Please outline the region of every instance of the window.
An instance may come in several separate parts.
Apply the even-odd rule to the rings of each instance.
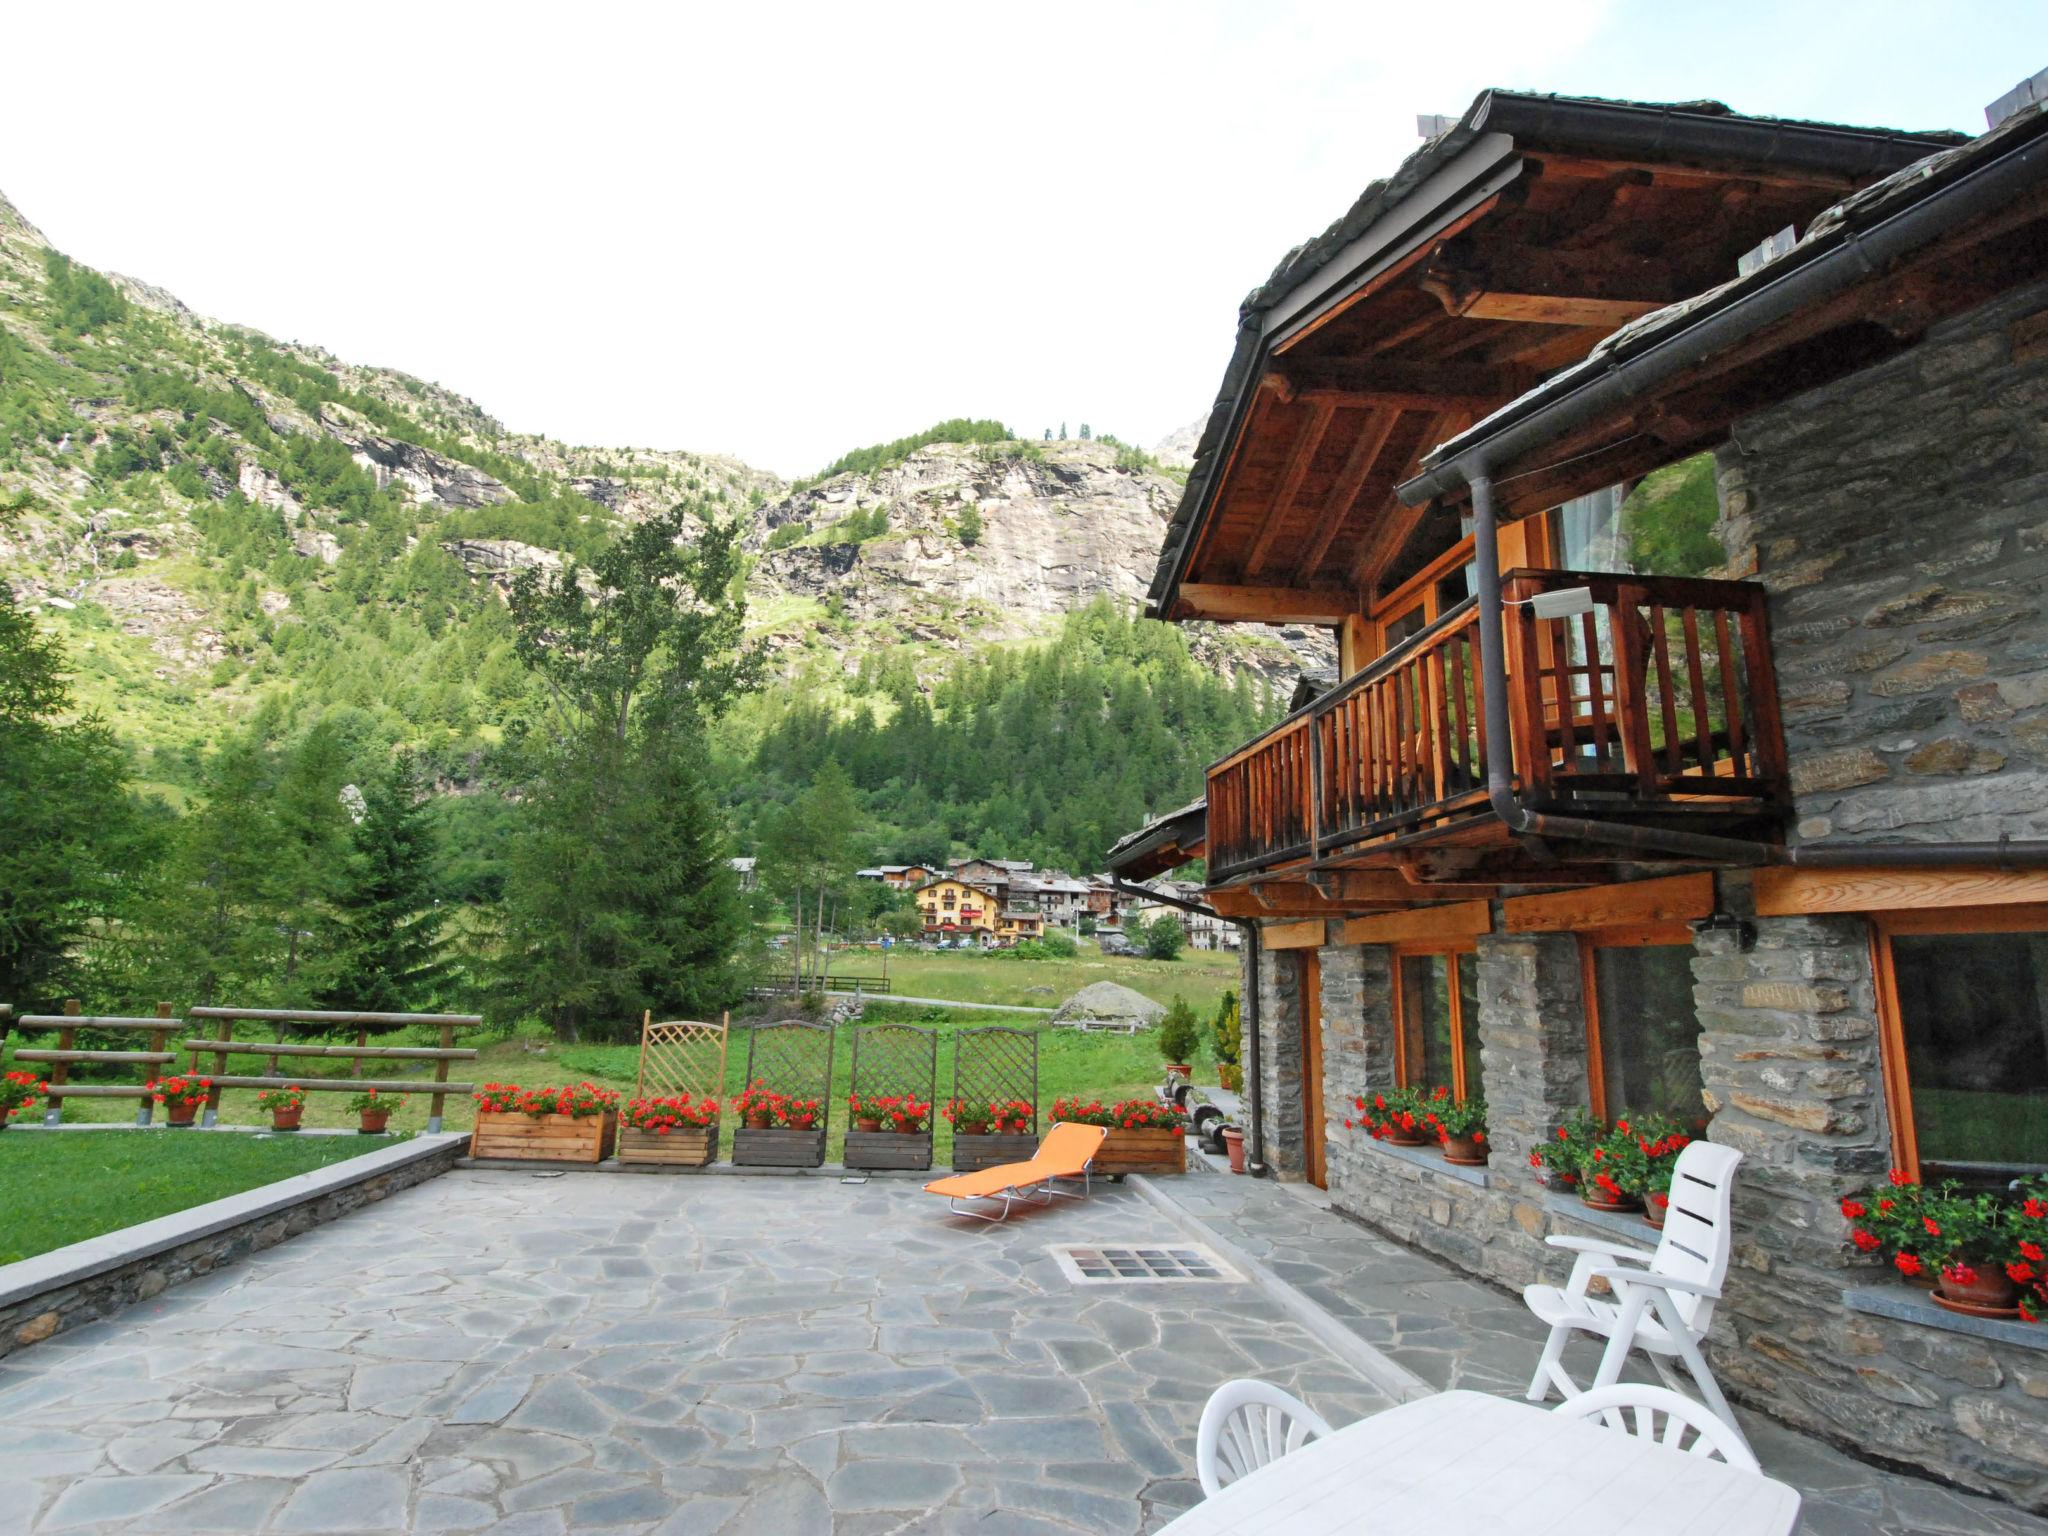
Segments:
[[[1460,949],[1397,953],[1398,983],[1396,990],[1396,1077],[1402,1086],[1425,1088],[1448,1085],[1457,1099],[1483,1096],[1475,951],[1469,946]]]
[[[1589,1090],[1594,1112],[1610,1119],[1627,1111],[1663,1113],[1700,1132],[1710,1118],[1704,1101],[1699,1044],[1700,1028],[1693,991],[1691,933],[1683,922],[1601,930],[1582,936],[1582,975],[1588,1031]]]
[[[1891,914],[1875,920],[1874,943],[1895,1162],[1929,1182],[1952,1177],[1982,1187],[2000,1186],[2019,1174],[2048,1171],[2048,906],[1999,909],[1943,909]]]

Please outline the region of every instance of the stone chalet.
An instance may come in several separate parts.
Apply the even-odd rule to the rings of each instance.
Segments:
[[[2048,1164],[2048,110],[2019,91],[1975,138],[1743,117],[1709,102],[1651,106],[1493,91],[1483,95],[1254,291],[1149,596],[1158,618],[1328,625],[1339,637],[1340,676],[1208,771],[1206,801],[1131,834],[1110,861],[1129,880],[1206,858],[1205,900],[1245,930],[1247,1133],[1265,1171],[1318,1184],[1356,1218],[1503,1286],[1564,1277],[1547,1233],[1650,1235],[1638,1217],[1601,1216],[1547,1188],[1528,1157],[1575,1108],[1661,1110],[1740,1150],[1736,1256],[1707,1353],[1730,1395],[1858,1453],[2048,1509],[2048,1325],[1954,1316],[1851,1247],[1838,1203],[1902,1170],[1996,1190]],[[1488,1101],[1491,1165],[1465,1169],[1343,1128],[1354,1095],[1396,1084],[1441,1084]],[[1671,487],[1689,483],[1705,511],[1684,538]]]

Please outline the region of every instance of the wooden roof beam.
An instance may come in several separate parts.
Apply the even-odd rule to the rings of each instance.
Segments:
[[[1391,497],[1391,505],[1363,543],[1351,573],[1353,583],[1363,589],[1375,588],[1386,568],[1401,552],[1431,509],[1427,502],[1411,507]],[[1434,418],[1425,431],[1417,453],[1423,452],[1455,435],[1475,418],[1466,413],[1447,411]]]
[[[1182,582],[1176,618],[1205,618],[1220,622],[1293,623],[1336,625],[1360,612],[1355,592],[1346,588],[1294,588],[1256,585]]]
[[[1327,434],[1337,406],[1334,400],[1318,397],[1292,442],[1284,471],[1267,506],[1263,521],[1241,568],[1247,581],[1256,583],[1263,572],[1274,547],[1292,511],[1296,499]]]
[[[1290,360],[1284,368],[1269,372],[1261,384],[1286,401],[1329,395],[1348,397],[1346,403],[1370,405],[1384,403],[1406,409],[1472,408],[1488,412],[1521,393],[1535,380],[1518,369],[1473,367],[1430,363],[1399,363],[1357,357],[1323,361]]]
[[[1419,286],[1439,299],[1447,313],[1467,318],[1508,320],[1533,324],[1581,327],[1618,325],[1696,291],[1698,284],[1686,285],[1667,261],[1610,250],[1560,251],[1531,246],[1481,250],[1467,240],[1440,244],[1420,277]]]
[[[1354,442],[1345,463],[1340,470],[1325,505],[1323,522],[1304,554],[1300,567],[1303,576],[1312,582],[1335,539],[1347,524],[1360,492],[1375,467],[1402,414],[1400,410],[1388,408],[1371,419]]]

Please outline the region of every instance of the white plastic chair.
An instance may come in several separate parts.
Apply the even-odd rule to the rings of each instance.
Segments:
[[[1206,1404],[1199,1423],[1196,1453],[1198,1478],[1205,1497],[1215,1497],[1225,1486],[1297,1449],[1309,1440],[1329,1435],[1332,1427],[1294,1396],[1259,1380],[1240,1379],[1227,1382],[1215,1391]]]
[[[1566,1401],[1552,1412],[1566,1418],[1598,1418],[1609,1427],[1686,1453],[1721,1460],[1738,1469],[1761,1474],[1761,1466],[1735,1426],[1684,1395],[1665,1388],[1639,1383],[1625,1383],[1588,1390]]]
[[[1526,1395],[1530,1402],[1543,1402],[1554,1385],[1568,1401],[1581,1393],[1561,1364],[1562,1351],[1574,1331],[1602,1335],[1608,1341],[1592,1388],[1614,1385],[1632,1348],[1642,1347],[1667,1387],[1683,1390],[1673,1361],[1682,1361],[1709,1408],[1747,1449],[1727,1403],[1700,1352],[1731,1258],[1733,1177],[1743,1155],[1713,1142],[1695,1141],[1682,1150],[1675,1165],[1662,1237],[1653,1253],[1606,1239],[1551,1235],[1548,1243],[1578,1254],[1565,1287],[1534,1283],[1524,1288],[1525,1303],[1551,1330]],[[1596,1276],[1611,1285],[1613,1301],[1587,1295],[1588,1285]]]

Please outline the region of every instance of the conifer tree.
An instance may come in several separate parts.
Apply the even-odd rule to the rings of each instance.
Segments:
[[[334,899],[335,949],[341,961],[321,997],[323,1007],[367,1011],[429,1011],[440,999],[448,973],[437,893],[435,840],[412,760],[402,757],[361,789],[361,818],[353,821],[345,870]]]

